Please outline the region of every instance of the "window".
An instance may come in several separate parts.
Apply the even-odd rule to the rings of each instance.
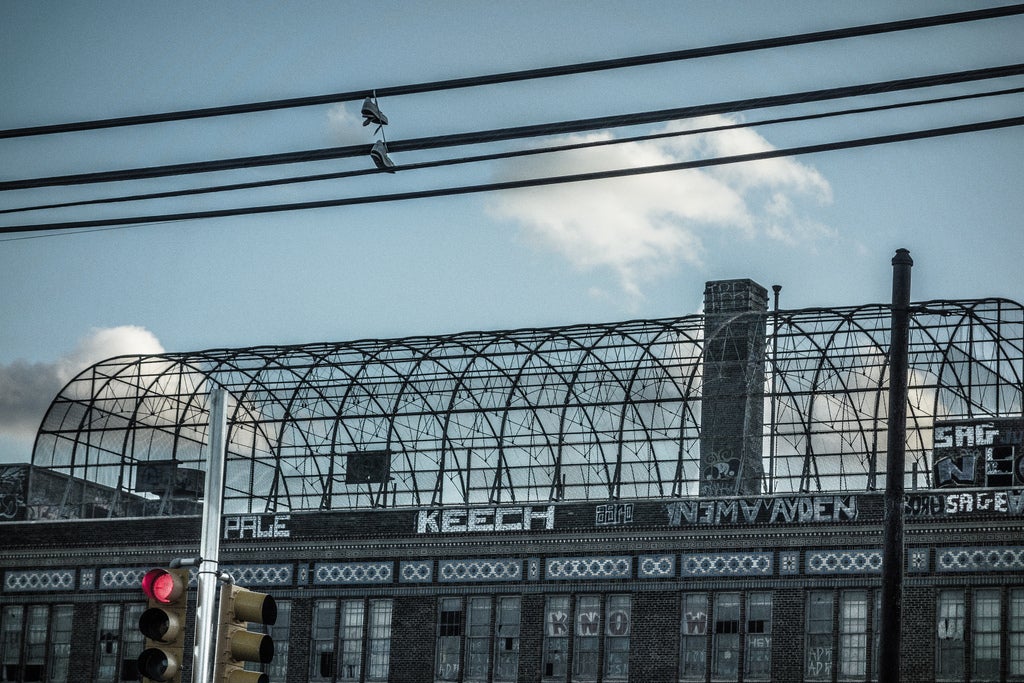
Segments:
[[[872,626],[873,630],[872,669],[871,681],[877,681],[879,677],[880,649],[881,597],[881,589],[874,591]]]
[[[339,644],[338,650],[339,664],[338,675],[341,680],[360,680],[362,673],[362,654],[364,611],[364,605],[362,600],[346,600],[341,602],[340,609]]]
[[[368,666],[368,681],[388,680],[390,667],[391,637],[393,603],[391,599],[370,600],[370,616],[368,642],[369,657]]]
[[[943,590],[938,593],[937,616],[936,662],[936,676],[941,679],[962,679],[964,671],[965,600],[963,591],[953,590]]]
[[[1009,604],[1008,636],[1009,660],[1009,675],[1013,677],[1024,677],[1024,588],[1015,588],[1010,591]]]
[[[311,639],[310,680],[315,681],[329,680],[334,676],[335,662],[334,644],[335,638],[335,626],[337,607],[336,600],[320,600],[314,604]]]
[[[275,625],[250,624],[249,631],[265,633],[272,638],[274,646],[274,653],[272,661],[268,664],[262,665],[258,663],[248,662],[244,665],[246,670],[265,672],[271,680],[284,680],[288,670],[288,651],[290,635],[291,603],[287,601],[277,601],[277,617]]]
[[[67,683],[69,670],[73,613],[71,605],[56,605],[53,610],[53,617],[51,623],[50,659],[51,665],[48,677],[49,683]]]
[[[715,680],[739,680],[742,661],[744,681],[771,680],[772,594],[768,592],[721,592],[710,595],[703,593],[684,593],[682,597],[680,666],[679,678],[683,680],[705,680],[709,665],[711,678]]]
[[[46,681],[50,683],[65,683],[68,679],[72,609],[71,605],[6,606],[0,613],[0,681]]]
[[[0,653],[2,668],[0,672],[0,680],[7,681],[19,680],[21,676],[20,672],[22,637],[22,625],[24,609],[22,606],[9,606],[3,608],[2,617],[2,641],[0,641]]]
[[[603,680],[608,681],[623,681],[628,679],[628,668],[631,625],[631,595],[610,595],[607,599],[605,642],[605,655],[603,671]]]
[[[320,600],[315,603],[312,619],[310,681],[338,680],[343,681],[371,680],[387,680],[390,668],[391,632],[393,602],[389,599],[353,600]],[[277,677],[271,676],[272,680],[283,680],[287,671],[287,659],[281,663],[282,673]],[[287,642],[287,633],[280,636]]]
[[[494,651],[495,655],[494,681],[503,683],[516,681],[518,676],[519,646],[521,603],[520,597],[499,597],[497,604]]]
[[[124,606],[122,626],[122,657],[120,679],[125,680],[134,680],[139,677],[137,659],[144,649],[145,638],[138,627],[141,615],[146,610],[146,605],[135,603]]]
[[[592,680],[596,681],[598,672],[598,661],[601,627],[600,595],[583,595],[576,598],[575,626],[573,660],[573,680]]]
[[[708,595],[701,593],[688,593],[683,595],[682,604],[682,627],[680,665],[680,675],[681,679],[701,680],[705,678],[706,645],[708,617]]]
[[[272,662],[266,666],[265,671],[271,680],[284,681],[288,670],[289,649],[291,618],[291,603],[287,601],[277,601],[278,614],[275,625],[265,628],[273,640],[275,650]]]
[[[568,649],[569,643],[569,596],[550,596],[546,599],[542,663],[542,677],[547,680],[565,680],[567,672]]]
[[[746,680],[769,679],[771,674],[772,612],[772,594],[767,592],[749,593],[747,598],[746,625],[746,647],[744,671]]]
[[[805,664],[805,679],[810,680],[832,680],[832,660],[833,654],[832,635],[833,591],[813,591],[808,594],[806,625]]]
[[[97,681],[106,681],[113,682],[118,680],[120,672],[121,636],[121,605],[115,604],[102,604],[100,608],[98,620],[98,648]]]
[[[717,593],[714,598],[714,625],[712,639],[712,676],[716,678],[738,678],[739,643],[740,633],[740,593]]]
[[[491,597],[474,597],[469,599],[468,619],[466,633],[466,649],[465,680],[469,682],[486,681],[489,665],[490,623]]]
[[[972,672],[975,680],[998,680],[1000,664],[1000,589],[995,589],[976,590],[973,597],[972,614]]]
[[[867,670],[867,645],[868,641],[867,592],[862,590],[855,591],[841,591],[840,596],[839,629],[839,679],[863,679]]]
[[[459,681],[461,648],[463,629],[463,607],[461,598],[440,598],[439,610],[435,672],[435,679],[442,681]]]

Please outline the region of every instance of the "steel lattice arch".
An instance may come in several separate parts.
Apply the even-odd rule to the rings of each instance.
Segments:
[[[70,381],[53,400],[40,426],[33,453],[33,472],[47,471],[50,506],[41,516],[153,515],[191,513],[180,474],[205,470],[209,393],[218,384],[228,391],[228,448],[224,512],[241,513],[520,503],[550,501],[677,498],[698,494],[705,318],[698,316],[484,333],[118,357],[95,364]],[[890,308],[882,304],[861,307],[766,311],[762,492],[870,491],[884,484]],[[933,421],[1020,416],[1024,413],[1024,311],[1019,303],[1000,299],[935,301],[913,305],[907,419],[907,488],[929,486]],[[178,473],[166,490],[146,482],[145,464],[171,464]]]

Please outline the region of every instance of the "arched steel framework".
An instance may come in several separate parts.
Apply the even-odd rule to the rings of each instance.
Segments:
[[[171,461],[180,469],[205,470],[209,389],[217,383],[230,394],[225,512],[261,513],[282,511],[678,497],[698,494],[704,320],[701,316],[608,324],[282,347],[259,347],[114,358],[93,365],[68,383],[51,403],[37,435],[32,464],[65,482],[59,501],[50,500],[46,516],[169,514],[183,509],[139,481],[140,464]],[[765,398],[765,491],[872,490],[883,480],[888,380],[887,356],[890,314],[886,305],[769,312]],[[908,422],[908,486],[928,484],[933,420],[1021,416],[1024,411],[1024,310],[1015,301],[991,299],[915,304],[911,332]],[[379,458],[378,476],[352,477],[352,464],[361,457]]]

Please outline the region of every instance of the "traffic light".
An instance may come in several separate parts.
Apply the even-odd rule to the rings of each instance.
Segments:
[[[189,574],[188,569],[164,569],[158,568],[147,571],[142,580],[142,589],[149,601],[149,607],[139,618],[139,629],[146,638],[145,648],[138,658],[139,673],[148,681],[180,683],[184,644],[185,618],[187,605]]]
[[[274,655],[273,639],[268,635],[247,631],[248,623],[255,623],[270,626],[276,623],[277,613],[276,603],[273,597],[227,583],[221,588],[219,620],[215,656],[214,683],[270,683],[266,674],[243,670],[245,662],[270,663]]]

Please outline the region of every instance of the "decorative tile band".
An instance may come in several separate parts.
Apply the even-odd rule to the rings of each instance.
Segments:
[[[936,551],[936,572],[1002,571],[1024,571],[1024,547],[971,547],[949,548],[940,549]]]
[[[431,561],[402,561],[400,564],[399,577],[399,581],[405,583],[426,583],[432,581],[433,577],[433,565]]]
[[[393,579],[392,562],[381,562],[325,563],[316,563],[314,575],[314,584],[322,585],[329,584],[372,584],[391,583]]]
[[[927,572],[929,568],[930,549],[926,548],[912,548],[907,551],[907,571],[916,573]]]
[[[238,584],[246,586],[292,586],[293,564],[264,564],[262,565],[230,565],[220,567],[225,571],[229,573]]]
[[[75,571],[71,569],[62,569],[60,570],[33,570],[11,571],[6,572],[4,580],[4,590],[9,592],[26,591],[65,591],[74,590],[75,584]]]
[[[877,550],[825,550],[821,551],[807,551],[806,574],[876,574],[881,572],[882,566],[882,552]]]
[[[638,574],[640,578],[671,578],[675,577],[676,571],[676,561],[674,555],[645,555],[640,557]]]
[[[477,582],[500,581],[517,581],[522,579],[522,560],[484,559],[467,559],[465,560],[447,560],[439,562],[438,574],[440,582]]]
[[[779,573],[782,575],[794,575],[799,573],[800,559],[800,551],[779,551]]]
[[[546,560],[546,578],[552,580],[581,579],[625,579],[632,578],[632,558],[628,556],[602,556],[600,557],[586,557],[550,558]]]
[[[159,566],[155,564],[148,567],[125,567],[103,568],[99,570],[99,582],[97,588],[101,590],[141,590],[141,583],[143,575],[150,569]],[[197,569],[190,569],[189,586],[194,588],[197,584]],[[83,588],[87,587],[83,583]]]
[[[131,567],[123,568],[104,568],[100,570],[98,588],[101,590],[122,590],[126,589],[141,590],[141,581],[144,574],[148,571],[147,568]]]
[[[772,552],[755,552],[753,553],[693,554],[682,554],[680,560],[681,573],[685,576],[706,576],[710,575],[731,576],[770,575],[772,571]]]

